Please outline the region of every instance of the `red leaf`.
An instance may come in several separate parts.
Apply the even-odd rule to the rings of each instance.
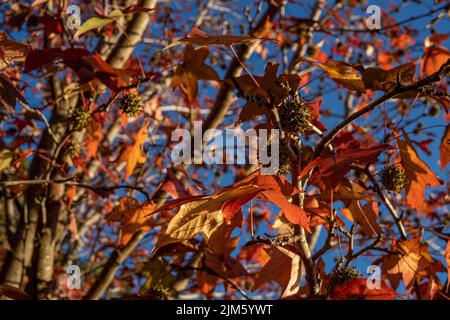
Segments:
[[[381,289],[369,289],[367,283],[367,279],[353,279],[346,282],[340,285],[335,288],[331,297],[330,298],[334,300],[347,300],[351,299],[362,300],[390,300],[394,299],[397,295],[393,289],[389,287],[383,282],[381,282]]]

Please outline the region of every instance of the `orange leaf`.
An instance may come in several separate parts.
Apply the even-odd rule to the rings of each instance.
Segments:
[[[145,156],[143,155],[142,148],[143,145],[147,139],[147,127],[149,122],[148,118],[144,123],[141,128],[133,137],[133,142],[129,145],[124,148],[116,162],[119,163],[126,160],[126,165],[125,178],[126,180],[132,173],[137,164],[145,163]]]
[[[440,160],[441,170],[444,170],[445,166],[450,162],[450,124],[447,124],[447,126],[443,135],[439,149],[441,154],[440,156]]]
[[[87,131],[88,137],[86,143],[86,160],[90,160],[93,156],[96,160],[97,158],[97,152],[99,145],[103,139],[103,137],[104,137],[102,132],[100,123],[94,120],[92,120],[88,125],[86,128],[86,133]]]
[[[401,241],[393,245],[392,250],[397,253],[395,254],[387,256],[383,259],[382,268],[387,274],[392,284],[396,287],[398,284],[398,279],[401,278],[406,286],[407,290],[411,289],[417,277],[427,264],[426,258],[424,260],[425,252],[422,250],[420,242],[421,236],[419,235],[411,239],[407,240]]]
[[[425,48],[424,53],[422,58],[421,73],[421,77],[424,74],[428,76],[439,70],[439,69],[450,57],[450,52],[444,47],[436,45],[432,45],[432,46]]]
[[[119,205],[114,208],[106,217],[107,220],[121,222],[121,236],[119,242],[119,246],[121,247],[127,244],[136,232],[143,230],[149,230],[151,226],[151,219],[147,218],[148,213],[153,212],[156,206],[153,202],[141,204],[135,199],[131,197],[126,196],[119,199]]]
[[[397,143],[400,153],[401,161],[406,173],[408,184],[406,192],[407,195],[406,200],[408,205],[414,210],[421,211],[424,203],[424,191],[427,186],[436,186],[440,185],[440,181],[432,170],[428,166],[427,164],[420,159],[410,140],[406,133],[403,130],[403,136],[405,137],[405,141],[400,140],[397,136]]]
[[[381,233],[381,229],[377,222],[378,212],[377,202],[369,202],[362,207],[360,205],[359,201],[353,199],[350,206],[341,210],[347,218],[356,222],[360,225],[362,229],[364,234],[369,235],[378,235]]]

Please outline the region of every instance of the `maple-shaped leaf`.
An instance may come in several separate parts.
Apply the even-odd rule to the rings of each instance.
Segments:
[[[335,287],[331,296],[330,299],[335,300],[393,300],[397,296],[396,291],[389,287],[383,282],[380,283],[381,288],[369,288],[367,279],[353,279]]]
[[[214,232],[218,231],[222,224],[228,223],[222,211],[224,204],[230,201],[241,198],[250,193],[254,194],[263,190],[256,185],[248,185],[218,192],[210,196],[199,196],[186,199],[176,200],[159,208],[158,211],[181,205],[180,209],[177,213],[170,221],[162,233],[153,251],[157,250],[161,247],[171,243],[179,242],[193,238],[202,233],[208,241]]]
[[[172,79],[172,86],[177,87],[186,92],[191,102],[196,99],[198,92],[198,80],[212,80],[219,81],[220,79],[218,75],[214,69],[206,64],[204,64],[209,52],[207,47],[195,48],[189,45],[186,48],[184,55],[184,60],[182,64],[178,66]]]
[[[142,204],[132,197],[125,196],[119,199],[119,204],[107,215],[106,219],[110,221],[121,222],[121,236],[119,242],[119,246],[122,247],[130,241],[134,234],[141,230],[145,231],[150,229],[152,225],[152,218],[147,216],[147,215],[155,210],[156,206],[157,205],[152,202]]]
[[[270,257],[259,272],[252,287],[252,291],[256,290],[264,284],[268,282],[275,282],[280,285],[282,292],[281,297],[291,296],[297,293],[300,287],[300,283],[302,274],[301,270],[302,266],[300,255],[286,248],[277,246],[264,249],[265,253]]]
[[[434,172],[429,168],[427,164],[420,159],[406,132],[403,130],[404,141],[397,137],[397,143],[400,154],[402,166],[404,167],[407,179],[406,198],[407,204],[414,210],[421,211],[424,203],[424,193],[427,186],[435,187],[440,185],[440,181]]]
[[[416,279],[420,274],[429,264],[425,258],[426,254],[420,243],[421,235],[419,235],[407,240],[399,241],[398,243],[394,243],[391,249],[394,253],[383,258],[382,267],[383,271],[387,274],[389,279],[394,287],[397,287],[399,279],[402,279],[408,291],[411,289]]]
[[[195,196],[184,199],[177,199],[162,206],[155,212],[166,210],[181,206],[177,214],[171,219],[153,251],[157,250],[161,247],[170,243],[179,242],[193,238],[200,234],[204,234],[207,240],[211,238],[213,234],[219,230],[221,225],[225,223],[229,223],[240,207],[257,196],[278,206],[290,222],[290,223],[299,225],[310,231],[309,224],[309,220],[304,210],[288,201],[287,197],[297,194],[298,190],[287,182],[283,177],[260,175],[257,170],[246,178],[211,195],[201,196]]]
[[[360,204],[358,200],[352,200],[351,205],[347,208],[341,209],[341,212],[351,221],[358,223],[361,227],[364,234],[369,236],[371,235],[375,235],[377,236],[381,234],[381,229],[377,222],[378,212],[378,207],[376,202],[369,202],[362,206]]]
[[[439,149],[441,154],[440,157],[440,162],[441,170],[444,170],[445,166],[450,162],[450,124],[447,124],[445,131],[442,137]]]
[[[143,153],[143,145],[147,139],[148,135],[147,132],[147,128],[149,121],[148,118],[143,124],[139,131],[132,135],[132,143],[123,148],[116,162],[118,163],[126,161],[125,180],[132,175],[133,171],[137,164],[141,164],[145,162],[146,159]]]
[[[218,45],[224,45],[228,46],[240,44],[244,44],[255,41],[260,40],[268,40],[278,42],[276,39],[263,38],[259,37],[254,37],[247,35],[215,35],[204,32],[198,28],[194,27],[187,35],[169,46],[170,47],[176,45],[180,43],[187,43],[194,44],[199,46]]]
[[[249,75],[245,75],[238,77],[233,80],[228,79],[225,81],[233,87],[237,84],[242,92],[251,96],[259,96],[262,100],[272,97],[274,104],[277,104],[286,97],[286,92],[279,83],[283,83],[293,90],[297,90],[300,82],[300,77],[295,74],[282,74],[277,77],[277,72],[279,68],[279,63],[268,62],[265,67],[264,75],[251,77]],[[269,115],[269,110],[264,104],[260,104],[254,101],[254,99],[249,99],[245,105],[242,108],[237,124],[246,121],[252,120],[264,115]],[[258,87],[254,80],[260,85]]]
[[[436,45],[432,45],[424,49],[424,53],[422,58],[421,71],[420,70],[421,77],[424,73],[427,77],[428,76],[438,71],[441,66],[450,58],[450,51],[444,47]]]
[[[351,141],[350,143],[344,147],[337,146],[335,152],[330,152],[326,151],[303,168],[300,174],[300,178],[302,178],[313,169],[318,168],[317,174],[318,178],[322,179],[326,178],[327,185],[331,184],[334,188],[339,186],[344,176],[348,173],[351,168],[352,163],[356,163],[358,162],[367,164],[376,161],[381,151],[391,148],[391,146],[386,144],[381,144],[366,148],[360,148]]]

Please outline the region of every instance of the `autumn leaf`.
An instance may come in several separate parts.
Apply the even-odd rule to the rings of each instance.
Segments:
[[[337,147],[334,153],[325,153],[315,159],[305,166],[298,177],[302,178],[313,169],[318,168],[318,177],[321,179],[327,178],[327,182],[331,183],[333,187],[339,186],[343,178],[351,168],[352,163],[370,163],[376,161],[380,152],[391,147],[386,144],[381,144],[366,148],[360,148],[356,146],[352,146],[343,148]]]
[[[444,170],[445,166],[450,162],[450,124],[447,124],[445,131],[442,137],[441,142],[439,149],[441,154],[440,156],[440,160],[441,170]]]
[[[421,72],[420,70],[421,77],[424,74],[428,76],[438,71],[441,66],[450,58],[450,52],[444,47],[436,45],[432,45],[429,47],[425,48],[424,53],[422,57]]]
[[[331,296],[330,299],[335,300],[390,300],[394,299],[397,295],[393,289],[389,287],[383,282],[380,282],[381,288],[369,288],[367,284],[368,279],[353,279],[335,287]]]
[[[416,68],[416,63],[406,63],[393,68],[388,70],[377,68],[372,67],[364,68],[362,72],[363,76],[364,85],[366,89],[376,90],[380,90],[388,92],[394,89],[397,85],[397,78],[398,76],[402,84],[407,84],[412,82],[415,74]]]
[[[397,143],[400,154],[402,164],[405,170],[408,182],[407,181],[406,198],[407,204],[414,210],[421,211],[424,203],[424,193],[427,186],[435,187],[440,185],[440,181],[434,172],[429,168],[427,164],[420,159],[406,132],[403,131],[404,141],[397,137]]]
[[[253,193],[258,190],[263,190],[259,187],[254,185],[248,185],[219,192],[210,196],[193,197],[193,199],[175,201],[167,204],[157,210],[166,210],[174,206],[182,205],[177,213],[170,221],[161,235],[153,251],[157,251],[161,247],[168,244],[191,239],[200,234],[204,235],[207,241],[211,238],[214,232],[218,231],[222,224],[229,223],[223,213],[221,208],[228,202],[243,197],[249,193]]]
[[[288,201],[287,197],[297,194],[298,190],[288,183],[284,178],[278,177],[261,175],[256,171],[246,178],[211,195],[203,196],[195,196],[184,199],[177,199],[162,206],[155,212],[172,209],[180,206],[178,213],[171,219],[153,251],[157,250],[161,247],[170,243],[179,242],[193,238],[200,234],[204,235],[207,241],[219,230],[222,224],[231,223],[233,217],[240,207],[253,198],[257,196],[278,206],[290,222],[301,226],[310,231],[309,224],[309,220],[304,210]]]
[[[83,34],[89,31],[102,28],[103,27],[112,22],[117,21],[117,19],[123,16],[124,15],[122,11],[118,9],[116,9],[111,12],[108,16],[100,17],[93,17],[84,22],[77,31],[74,35],[74,38],[77,39]]]
[[[341,209],[341,211],[350,221],[354,221],[360,225],[362,229],[364,234],[369,236],[373,235],[377,236],[381,234],[381,229],[377,222],[378,212],[378,207],[376,202],[367,202],[362,208],[358,200],[352,200],[350,207]]]
[[[146,159],[143,153],[143,145],[147,139],[147,127],[149,122],[148,118],[143,124],[140,130],[133,135],[132,136],[132,143],[128,145],[121,151],[120,155],[116,161],[118,163],[126,161],[125,180],[130,176],[131,176],[136,165],[144,163]]]
[[[177,87],[186,92],[190,100],[193,101],[196,99],[198,92],[198,80],[212,80],[216,81],[221,80],[213,68],[205,64],[205,62],[209,52],[207,48],[194,48],[190,45],[186,47],[183,63],[178,66],[172,79],[172,86]]]
[[[275,282],[280,285],[282,292],[281,297],[291,296],[297,293],[300,287],[300,283],[302,274],[301,269],[302,268],[301,259],[299,255],[288,249],[283,247],[271,247],[263,250],[270,257],[269,259],[258,273],[252,288],[252,292],[256,290],[264,284],[268,282]]]
[[[279,63],[270,62],[265,65],[264,75],[251,77],[249,75],[245,75],[235,78],[234,81],[228,79],[225,81],[233,87],[238,86],[243,93],[260,97],[263,99],[270,97],[274,99],[274,104],[278,103],[285,97],[286,91],[278,84],[284,83],[294,90],[298,88],[300,81],[300,77],[295,74],[282,74],[277,77],[277,72],[279,68]],[[248,99],[246,104],[242,108],[236,125],[242,122],[252,120],[264,115],[269,115],[270,113],[268,109],[265,105],[258,104],[251,99]],[[253,79],[255,79],[259,86],[256,85]]]
[[[103,134],[102,132],[100,123],[94,120],[93,120],[87,125],[86,130],[88,137],[85,144],[86,148],[86,159],[89,160],[93,158],[97,159],[97,151],[101,142],[103,139]]]
[[[424,269],[428,266],[428,262],[424,257],[427,253],[422,249],[420,244],[421,234],[408,240],[404,240],[394,244],[391,250],[396,253],[387,256],[383,259],[382,266],[383,271],[387,273],[390,280],[394,287],[398,287],[398,278],[402,279],[408,291],[411,289],[416,279]]]
[[[255,41],[260,40],[268,40],[278,42],[276,39],[263,38],[259,37],[254,37],[247,35],[214,35],[208,34],[199,29],[195,27],[184,37],[169,46],[170,47],[177,45],[181,42],[182,43],[188,43],[197,45],[201,46],[216,45],[224,45],[228,46],[240,44],[244,44]]]
[[[29,49],[29,46],[9,39],[5,32],[0,32],[0,70],[5,68],[12,62],[16,61],[20,61],[24,59]]]
[[[119,204],[107,215],[106,219],[110,221],[121,222],[121,236],[119,240],[119,247],[122,247],[130,241],[134,234],[141,230],[146,231],[150,229],[152,225],[151,223],[152,219],[146,216],[156,208],[156,205],[152,202],[142,204],[132,197],[125,196],[119,199]]]
[[[14,108],[18,99],[20,102],[26,103],[25,99],[19,91],[15,87],[7,77],[2,73],[0,73],[0,103],[4,105],[7,110],[10,114],[14,114]]]
[[[335,81],[340,84],[344,87],[350,90],[355,91],[364,92],[365,88],[363,80],[361,76],[357,74],[357,69],[353,66],[347,63],[339,61],[334,61],[330,60],[324,63],[321,63],[313,59],[306,57],[302,57],[298,59],[298,62],[303,61],[314,63],[320,67]]]

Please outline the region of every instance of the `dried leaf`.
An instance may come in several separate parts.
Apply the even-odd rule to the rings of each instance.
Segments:
[[[168,47],[177,45],[181,42],[193,44],[201,46],[214,45],[225,45],[227,46],[239,44],[244,44],[255,41],[260,40],[268,40],[278,42],[276,39],[262,38],[245,35],[214,35],[208,34],[197,28],[193,28],[186,36],[180,39]]]

